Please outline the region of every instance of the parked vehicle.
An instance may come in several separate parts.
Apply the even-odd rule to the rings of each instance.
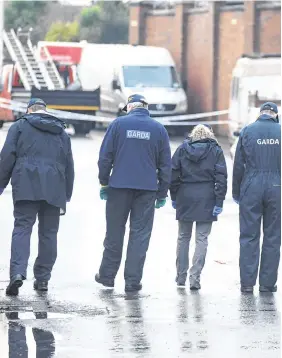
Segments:
[[[232,74],[232,78],[230,95],[229,118],[229,141],[232,148],[231,153],[235,151],[237,138],[241,129],[256,119],[259,113],[259,109],[262,104],[267,101],[271,101],[277,104],[281,109],[281,54],[277,55],[244,56],[238,60]]]
[[[83,90],[92,90],[100,86],[101,96],[100,111],[105,115],[114,117],[121,114],[121,110],[127,102],[127,98],[132,94],[137,93],[143,93],[150,104],[150,112],[152,116],[161,116],[178,115],[186,113],[188,109],[186,95],[181,85],[180,79],[174,62],[168,50],[158,47],[123,45],[86,44],[83,49],[81,59],[78,68],[78,76]]]
[[[68,56],[69,62],[66,62],[66,55],[63,63],[55,62],[49,52],[48,48],[42,42],[36,51],[33,46],[27,33],[19,37],[13,29],[8,32],[3,31],[3,36],[4,44],[10,57],[11,63],[4,65],[2,69],[1,80],[0,97],[4,100],[14,100],[18,102],[27,103],[31,97],[39,97],[46,101],[48,108],[61,110],[76,113],[94,115],[100,106],[100,91],[99,87],[89,91],[73,88],[71,84],[77,79],[76,74],[76,62],[79,62],[82,49],[82,45],[75,46]],[[95,121],[89,120],[74,119],[74,115],[70,118],[63,118],[67,123],[73,126],[77,134],[88,134],[95,126]],[[15,120],[21,113],[15,110],[0,108],[0,128],[6,122]],[[55,47],[57,54],[61,51],[67,55],[66,51],[69,46],[63,49],[59,46]]]
[[[22,45],[13,30],[9,33],[5,33],[4,42],[15,65],[5,65],[3,73],[3,90],[0,94],[4,98],[27,102],[31,95],[39,97],[46,101],[49,108],[64,110],[77,113],[100,115],[111,119],[123,114],[122,109],[125,105],[129,96],[134,93],[142,93],[150,103],[149,109],[152,116],[175,116],[187,113],[188,109],[186,93],[183,88],[173,60],[168,50],[158,47],[123,45],[90,44],[85,41],[78,43],[72,43],[39,41],[37,48],[33,47],[29,39]],[[86,134],[97,124],[92,121],[79,121],[71,119],[67,122],[74,126],[76,133]],[[18,113],[9,112],[2,115],[0,110],[0,121],[14,120]]]

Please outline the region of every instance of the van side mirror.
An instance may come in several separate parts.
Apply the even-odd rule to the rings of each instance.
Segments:
[[[115,90],[121,90],[121,88],[120,84],[118,80],[113,80],[112,85],[112,89]]]
[[[234,133],[233,131],[233,135],[236,137],[239,137],[240,133],[239,131],[235,131]]]

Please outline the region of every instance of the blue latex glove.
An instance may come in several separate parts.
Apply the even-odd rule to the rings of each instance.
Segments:
[[[70,201],[70,199],[67,199],[67,203],[71,202]]]
[[[175,210],[176,208],[176,201],[172,201],[172,206]]]
[[[108,194],[107,192],[108,186],[101,186],[100,191],[100,199],[103,200],[107,200],[108,198]]]
[[[239,201],[233,198],[234,202],[237,204],[239,204]]]
[[[157,199],[156,201],[155,208],[158,209],[164,206],[165,206],[166,202],[166,198],[162,199]]]
[[[0,196],[4,191],[4,189],[2,188],[0,188]]]
[[[213,212],[213,216],[217,216],[222,213],[223,209],[223,208],[216,206],[214,206]]]

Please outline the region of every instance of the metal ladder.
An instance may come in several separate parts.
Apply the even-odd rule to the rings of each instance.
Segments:
[[[30,91],[33,86],[39,89],[45,88],[50,90],[63,89],[64,85],[53,61],[47,49],[43,50],[47,59],[47,64],[39,60],[37,53],[33,50],[32,43],[28,37],[23,44],[17,36],[14,30],[10,30],[10,32],[3,32],[3,40],[12,59],[15,63],[19,74],[25,89]]]
[[[14,29],[9,32],[3,31],[3,40],[6,47],[12,59],[15,63],[16,68],[18,72],[24,87],[26,90],[30,90],[34,86],[40,89],[41,86],[36,76],[36,74],[29,61],[26,55],[22,45],[16,35]]]
[[[48,50],[45,46],[41,48],[41,51],[43,51],[43,56],[46,60],[43,64],[45,68],[52,83],[53,89],[56,90],[60,90],[65,88],[63,81]]]

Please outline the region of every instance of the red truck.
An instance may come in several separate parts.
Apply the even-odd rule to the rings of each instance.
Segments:
[[[79,80],[76,73],[76,67],[79,63],[84,44],[82,43],[64,43],[42,42],[38,43],[37,49],[32,48],[30,43],[26,45],[19,44],[19,40],[12,31],[4,36],[4,42],[11,56],[11,63],[3,66],[2,70],[0,92],[0,99],[5,100],[12,100],[23,103],[27,103],[31,97],[40,97],[46,102],[48,108],[70,112],[94,115],[100,107],[100,87],[93,91],[83,91],[79,85]],[[39,88],[33,85],[28,87],[26,85],[28,78],[38,76],[39,82],[44,69],[50,82],[53,76],[56,81],[55,72],[58,80],[62,86],[58,89],[52,89],[45,87],[43,83]],[[73,126],[77,134],[88,134],[95,126],[95,121],[79,120],[70,118],[64,120],[69,124]],[[0,107],[0,129],[5,122],[13,121],[21,114],[16,110],[12,110]],[[53,72],[48,70],[52,66]],[[37,66],[40,68],[36,74]]]

